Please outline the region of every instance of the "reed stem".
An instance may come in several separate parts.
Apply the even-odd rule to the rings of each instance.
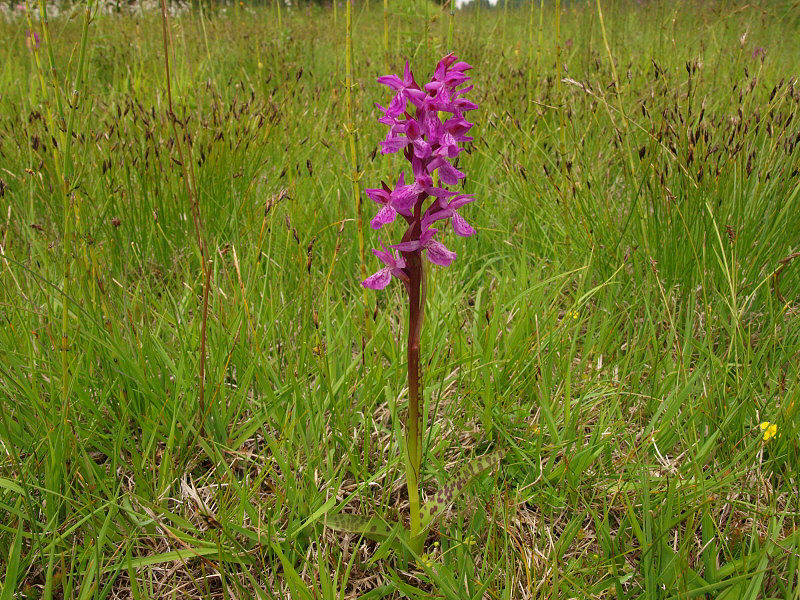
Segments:
[[[384,29],[383,34],[384,56],[384,69],[387,74],[389,71],[389,22],[388,0],[383,0],[383,9]]]
[[[449,8],[449,21],[448,32],[447,45],[448,53],[453,51],[454,37],[454,19],[455,15],[454,4],[454,0],[448,0]]]
[[[346,0],[346,81],[345,85],[346,107],[346,126],[349,143],[349,148],[351,167],[352,190],[356,206],[356,221],[361,277],[363,281],[367,276],[365,253],[365,243],[363,229],[363,209],[359,183],[360,175],[357,154],[357,133],[354,125],[352,92],[353,82],[352,19],[352,6],[353,0]],[[362,336],[362,354],[369,336],[369,307],[367,289],[362,287],[362,297],[364,309],[364,332]]]

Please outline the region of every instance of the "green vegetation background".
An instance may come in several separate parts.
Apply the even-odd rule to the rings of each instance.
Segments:
[[[172,88],[183,149],[190,149],[211,261],[204,429],[198,428],[198,370],[203,284],[202,265],[167,109],[160,19],[156,13],[97,15],[90,25],[80,74],[82,9],[52,20],[37,59],[25,43],[25,21],[0,22],[0,469],[0,598],[157,598],[171,596],[258,598],[800,598],[797,405],[800,400],[800,264],[789,258],[800,246],[798,81],[800,14],[796,2],[679,2],[603,3],[571,4],[556,15],[552,5],[455,13],[453,49],[474,66],[475,140],[460,160],[465,190],[478,198],[464,213],[479,231],[473,239],[445,238],[460,257],[448,270],[433,268],[422,348],[427,418],[424,492],[431,495],[464,460],[498,446],[510,449],[498,471],[477,481],[428,543],[426,561],[409,566],[377,544],[324,529],[326,512],[370,512],[400,520],[408,513],[398,448],[404,401],[404,310],[398,285],[368,296],[366,333],[344,105],[344,8],[234,6],[178,15],[172,19]],[[388,54],[384,51],[382,5],[357,5],[354,23],[354,105],[360,187],[394,179],[402,162],[375,152],[383,133],[373,103],[388,99],[376,77],[410,60],[420,80],[447,51],[449,12],[423,5],[390,3]],[[369,246],[381,237],[363,224]]]

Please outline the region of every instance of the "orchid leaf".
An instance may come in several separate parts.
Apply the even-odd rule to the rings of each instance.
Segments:
[[[384,541],[396,535],[400,534],[400,526],[395,522],[386,520],[377,516],[367,517],[360,515],[339,513],[335,515],[327,515],[325,521],[325,525],[335,531],[358,534],[375,541]]]
[[[423,530],[427,529],[433,521],[447,511],[471,480],[484,471],[498,465],[506,453],[506,449],[500,449],[474,459],[465,466],[456,478],[447,485],[439,489],[436,493],[422,508],[422,526]]]

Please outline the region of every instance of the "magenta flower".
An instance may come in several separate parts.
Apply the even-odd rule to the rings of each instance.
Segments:
[[[393,275],[402,281],[411,295],[412,287],[418,286],[422,276],[419,258],[423,255],[435,265],[448,266],[457,256],[434,237],[440,230],[430,227],[434,222],[449,219],[456,234],[463,237],[471,236],[476,232],[458,212],[459,208],[474,200],[473,196],[459,195],[443,187],[434,186],[434,172],[445,186],[455,186],[467,176],[452,163],[464,148],[460,145],[473,140],[467,134],[474,124],[465,119],[464,113],[479,108],[463,96],[473,88],[469,85],[462,87],[470,79],[466,72],[472,67],[450,53],[439,62],[430,81],[422,87],[416,82],[407,62],[402,76],[390,75],[377,79],[395,93],[387,108],[376,104],[383,114],[378,121],[390,127],[386,138],[380,142],[382,153],[389,154],[401,151],[410,163],[414,181],[407,185],[402,172],[393,189],[383,181],[381,188],[366,190],[367,195],[382,207],[369,224],[376,230],[393,223],[400,214],[408,225],[401,243],[390,246],[401,255],[372,250],[386,266],[362,282],[365,287],[378,290],[387,286]],[[441,113],[450,113],[450,117],[442,120]]]
[[[424,249],[427,250],[427,257],[430,262],[442,266],[448,266],[457,257],[456,253],[449,250],[442,244],[432,237],[439,231],[436,229],[426,229],[418,239],[400,243],[392,246],[392,248],[405,252],[417,252]]]
[[[435,222],[444,219],[450,219],[455,233],[462,237],[469,237],[476,232],[456,210],[465,204],[475,201],[473,197],[466,195],[459,195],[448,203],[435,203],[431,205],[423,218],[423,226],[426,227]]]
[[[387,86],[397,93],[391,102],[387,111],[387,116],[395,117],[404,114],[406,107],[406,101],[410,101],[414,104],[419,107],[427,95],[424,91],[420,90],[415,82],[411,71],[408,62],[406,62],[402,81],[398,76],[394,75],[383,76],[378,78],[378,82]]]
[[[404,272],[405,262],[402,257],[398,257],[396,252],[381,251],[373,249],[372,251],[386,266],[368,278],[364,282],[365,287],[373,289],[382,289],[388,285],[391,280],[392,275],[396,276],[402,280],[407,281],[408,277]]]
[[[394,221],[398,213],[404,216],[408,221],[411,216],[411,209],[418,195],[416,184],[404,185],[404,175],[402,172],[394,190],[390,190],[385,183],[383,188],[365,190],[367,195],[375,202],[384,206],[373,219],[370,226],[374,229],[379,229],[384,225],[388,224]]]
[[[466,177],[453,163],[462,150],[461,144],[472,140],[467,134],[473,125],[465,119],[464,114],[478,106],[465,98],[472,86],[461,87],[470,80],[466,73],[471,67],[450,54],[439,62],[430,81],[420,88],[406,62],[403,78],[393,75],[378,78],[379,82],[390,88],[394,95],[387,108],[377,105],[382,114],[378,121],[390,128],[387,136],[380,144],[384,155],[401,151],[411,166],[413,182],[407,184],[402,172],[393,188],[383,181],[380,188],[367,189],[366,194],[381,207],[371,222],[372,229],[380,229],[396,221],[400,215],[408,227],[398,243],[373,252],[385,266],[362,282],[364,287],[376,290],[386,288],[394,276],[404,283],[409,305],[407,355],[408,407],[405,423],[406,482],[410,508],[410,548],[421,555],[426,531],[420,506],[419,479],[423,445],[420,425],[423,421],[422,385],[420,355],[421,330],[424,316],[426,285],[422,257],[439,266],[448,267],[458,256],[436,239],[442,223],[450,222],[456,234],[463,237],[472,236],[475,232],[458,210],[475,200],[473,196],[458,193],[436,185],[434,175],[446,186],[456,185]],[[442,113],[451,113],[444,121]]]

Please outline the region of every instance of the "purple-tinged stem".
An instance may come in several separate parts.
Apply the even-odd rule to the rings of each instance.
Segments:
[[[421,251],[417,250],[413,252],[403,253],[409,278],[407,288],[409,299],[409,318],[407,356],[409,401],[406,423],[406,476],[410,507],[410,544],[415,553],[421,553],[424,540],[422,533],[420,506],[419,483],[422,450],[421,411],[420,400],[422,396],[422,387],[420,373],[420,347],[421,329],[424,313],[425,274],[421,258]]]

